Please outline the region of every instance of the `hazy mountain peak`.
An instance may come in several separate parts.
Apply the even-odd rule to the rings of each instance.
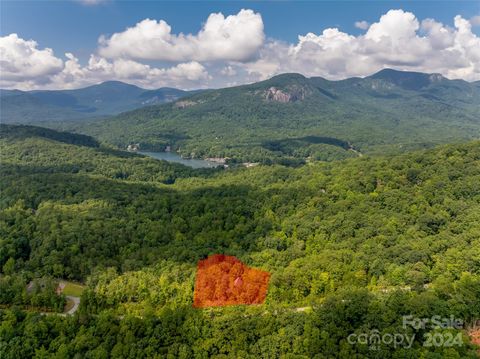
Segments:
[[[305,79],[307,78],[303,75],[299,73],[282,73],[284,74],[279,74],[274,76],[269,79],[271,80],[290,80]]]
[[[113,80],[109,81],[107,81],[84,88],[85,89],[89,89],[96,88],[106,90],[123,90],[130,89],[141,90],[145,91],[145,90],[135,85],[130,84],[119,81]]]
[[[119,81],[107,81],[102,83],[83,88],[70,90],[31,91],[5,90],[0,91],[2,110],[0,116],[1,122],[14,122],[21,123],[36,122],[48,120],[53,121],[112,115],[149,105],[159,104],[174,101],[189,94],[191,92],[168,88],[163,88],[152,90],[143,89],[137,86]]]
[[[294,84],[304,84],[308,83],[308,78],[300,74],[296,73],[283,73],[285,74],[280,74],[273,77],[265,81],[263,81],[257,84],[264,84],[268,86],[284,86]]]
[[[446,78],[439,74],[431,74],[416,72],[401,71],[392,69],[384,69],[366,78],[368,79],[382,80],[403,88],[410,90],[418,90],[422,88],[426,87],[434,83],[446,80]]]

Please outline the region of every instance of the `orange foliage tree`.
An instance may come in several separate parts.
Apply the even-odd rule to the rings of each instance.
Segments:
[[[220,254],[216,254],[198,262],[193,307],[223,306],[228,305],[251,304],[260,304],[264,302],[266,295],[270,273],[256,269],[250,268],[235,257]]]

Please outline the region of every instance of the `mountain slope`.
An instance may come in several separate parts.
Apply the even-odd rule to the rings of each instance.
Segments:
[[[257,161],[281,157],[305,158],[309,156],[320,159],[327,157],[344,157],[352,154],[348,147],[332,146],[332,142],[349,143],[350,147],[368,153],[391,151],[396,152],[409,148],[420,148],[438,143],[462,141],[478,137],[480,130],[480,90],[476,84],[458,80],[449,80],[439,75],[384,70],[367,78],[352,78],[340,81],[329,81],[320,77],[308,78],[298,74],[283,74],[262,82],[238,87],[207,91],[167,104],[143,108],[92,124],[78,125],[75,130],[91,134],[103,140],[123,147],[130,142],[140,142],[144,148],[160,148],[168,144],[188,156],[229,156],[240,160]]]
[[[39,138],[63,143],[73,145],[89,147],[93,147],[94,148],[99,147],[99,143],[92,137],[84,135],[57,131],[50,129],[36,126],[18,125],[14,125],[0,124],[0,139],[4,139],[10,141],[18,141],[33,138]]]
[[[43,121],[57,121],[98,117],[117,114],[121,112],[130,110],[148,105],[158,104],[176,100],[189,94],[189,92],[171,88],[162,88],[154,90],[146,90],[136,86],[116,81],[110,81],[96,85],[74,90],[46,91],[31,91],[27,92],[15,90],[0,90],[0,97],[1,105],[0,121],[7,123],[33,123]]]
[[[216,173],[220,170],[206,169],[194,169],[181,164],[158,160],[137,154],[101,146],[94,138],[84,135],[58,131],[36,126],[0,124],[0,161],[2,165],[2,176],[7,177],[15,173],[21,173],[26,176],[32,175],[37,178],[43,174],[59,173],[98,176],[113,179],[156,182],[170,184],[178,178],[197,176]],[[7,184],[3,183],[0,186],[3,194],[16,191],[17,184],[13,181]],[[64,184],[69,185],[68,179]]]

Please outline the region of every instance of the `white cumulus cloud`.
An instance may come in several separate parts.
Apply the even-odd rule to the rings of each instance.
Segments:
[[[13,33],[7,36],[0,37],[0,78],[2,82],[12,83],[16,82],[29,81],[34,83],[41,84],[48,82],[49,77],[59,72],[63,69],[63,61],[55,56],[53,50],[49,48],[39,49],[37,42],[20,38],[17,34]]]
[[[370,25],[365,34],[354,36],[334,28],[325,29],[320,35],[310,33],[298,37],[298,43],[292,44],[272,40],[261,49],[259,59],[246,64],[236,64],[251,74],[255,74],[258,80],[283,72],[299,72],[309,76],[321,76],[332,79],[339,79],[354,76],[366,76],[387,67],[410,71],[437,72],[449,78],[462,78],[468,80],[480,80],[480,37],[473,33],[471,22],[457,15],[454,19],[454,27],[450,27],[431,19],[426,19],[421,22],[412,13],[401,10],[391,10],[380,17],[379,21]]]
[[[91,55],[87,65],[82,67],[77,59],[72,54],[66,53],[67,60],[63,71],[52,78],[53,87],[60,87],[75,88],[95,83],[111,80],[117,80],[138,85],[147,88],[154,88],[167,86],[184,88],[201,87],[210,79],[207,71],[203,65],[197,62],[181,63],[171,67],[165,68],[157,68],[128,59],[119,59],[111,60],[95,55]]]
[[[356,21],[354,24],[355,27],[362,30],[367,30],[369,28],[370,24],[366,21]]]
[[[326,28],[320,33],[308,33],[300,35],[294,43],[273,39],[265,40],[261,15],[249,10],[242,10],[236,14],[227,16],[217,13],[211,14],[201,29],[197,34],[173,34],[167,22],[146,19],[123,32],[101,38],[98,52],[91,54],[86,63],[81,63],[73,52],[58,57],[51,48],[42,48],[36,41],[23,39],[16,34],[0,37],[0,87],[7,88],[32,89],[47,88],[52,89],[75,88],[110,80],[124,81],[148,88],[168,86],[186,89],[208,87],[220,87],[263,80],[273,75],[286,72],[297,72],[309,76],[320,76],[330,79],[341,79],[354,76],[366,76],[385,68],[441,74],[449,78],[460,78],[471,81],[480,81],[480,38],[472,29],[477,23],[477,17],[466,19],[460,16],[455,16],[451,25],[446,25],[433,19],[418,19],[413,13],[400,10],[391,10],[384,14],[374,23],[363,26],[365,31],[359,35],[353,35],[336,28]]]
[[[99,40],[99,53],[103,56],[108,58],[127,57],[125,58],[171,61],[208,61],[215,60],[246,61],[254,57],[264,42],[264,27],[261,15],[251,10],[241,10],[238,14],[225,17],[220,13],[214,13],[210,15],[200,31],[196,35],[190,34],[172,34],[170,25],[163,20],[146,19],[120,33],[116,33],[109,37],[101,36]]]
[[[205,87],[210,78],[207,70],[201,63],[194,61],[179,63],[173,66],[164,68],[158,68],[129,59],[122,58],[108,59],[92,54],[85,65],[80,64],[79,60],[71,53],[66,53],[64,59],[56,57],[50,48],[40,49],[35,41],[21,39],[16,33],[0,38],[0,88],[16,88],[26,90],[42,88],[60,89],[81,87],[109,80],[117,80],[135,84],[148,88],[167,86],[185,88],[196,88]]]

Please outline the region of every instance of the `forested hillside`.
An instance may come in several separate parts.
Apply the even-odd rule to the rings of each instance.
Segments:
[[[53,122],[69,120],[80,120],[88,118],[99,118],[142,107],[169,102],[194,93],[172,88],[162,88],[154,90],[148,90],[132,85],[117,81],[109,81],[100,84],[73,90],[44,90],[38,91],[0,90],[0,104],[1,108],[0,119],[1,123],[30,123]]]
[[[476,350],[469,342],[466,331],[480,316],[480,145],[478,141],[391,156],[354,158],[332,162],[313,162],[295,169],[278,165],[221,170],[194,170],[102,147],[89,140],[79,142],[75,135],[45,133],[37,128],[2,126],[0,142],[2,196],[0,206],[0,301],[5,309],[0,310],[0,353],[2,358],[37,357],[136,358],[147,357],[186,358],[476,358]],[[214,309],[192,308],[196,262],[215,252],[235,256],[245,264],[272,273],[264,306],[237,306]],[[28,298],[25,287],[30,280],[43,277],[76,280],[86,284],[79,313],[71,317],[45,316],[19,310]],[[411,347],[382,344],[372,350],[368,344],[348,343],[348,335],[374,332],[416,335]],[[405,315],[421,318],[456,316],[464,321],[463,330],[403,327],[401,318]],[[424,346],[425,335],[460,335],[462,345]]]
[[[400,153],[410,149],[420,149],[443,143],[452,143],[478,138],[480,131],[480,88],[478,84],[459,80],[449,80],[437,74],[429,74],[383,70],[369,77],[330,81],[319,77],[307,78],[298,74],[283,74],[262,82],[236,87],[207,91],[167,104],[148,107],[119,115],[107,120],[70,125],[70,129],[92,135],[104,141],[124,148],[130,142],[139,142],[143,148],[161,150],[168,144],[185,156],[200,157],[229,157],[240,161],[277,162],[281,159],[314,159],[321,160],[342,159],[359,155],[351,149],[370,154]]]

